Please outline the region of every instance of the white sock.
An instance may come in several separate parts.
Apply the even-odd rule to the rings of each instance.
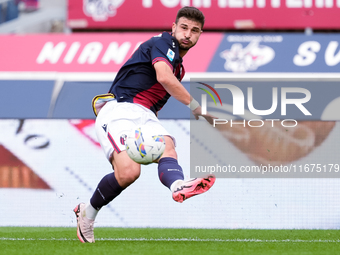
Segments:
[[[89,201],[85,206],[86,216],[88,219],[95,220],[96,217],[99,211],[94,208],[90,203]]]
[[[181,186],[183,182],[183,180],[177,180],[173,182],[170,187],[171,192],[174,192],[177,188]]]

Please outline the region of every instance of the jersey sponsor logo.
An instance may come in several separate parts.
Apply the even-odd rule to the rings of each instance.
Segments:
[[[83,8],[85,15],[92,17],[94,21],[105,21],[109,18],[107,17],[112,17],[116,15],[117,13],[117,9],[123,4],[125,0],[83,0]]]
[[[169,47],[167,54],[168,59],[171,61],[173,61],[173,60],[175,56],[174,50],[173,52]]]
[[[224,58],[226,61],[224,65],[224,69],[229,71],[238,72],[254,71],[260,66],[267,64],[273,60],[275,55],[275,51],[271,47],[264,45],[260,45],[260,42],[257,40],[253,40],[245,47],[240,43],[236,43],[232,44],[230,49],[225,50],[220,53],[220,57]]]

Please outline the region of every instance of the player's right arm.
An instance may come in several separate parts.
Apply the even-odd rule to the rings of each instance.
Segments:
[[[154,68],[156,72],[156,76],[157,80],[164,88],[170,95],[182,103],[186,105],[190,104],[191,100],[191,97],[189,93],[174,75],[172,71],[167,63],[163,61],[159,61],[154,64]]]

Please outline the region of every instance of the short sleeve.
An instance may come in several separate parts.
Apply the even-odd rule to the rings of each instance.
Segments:
[[[175,52],[172,48],[171,42],[169,42],[165,39],[163,38],[159,38],[161,39],[157,40],[151,50],[151,55],[152,65],[159,61],[163,61],[167,63],[171,69],[172,71],[174,67],[175,57]]]

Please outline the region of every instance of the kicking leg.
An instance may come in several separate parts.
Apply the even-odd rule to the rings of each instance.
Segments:
[[[215,176],[211,175],[204,178],[197,178],[184,181],[184,177],[182,169],[177,160],[177,154],[175,150],[175,146],[173,141],[171,137],[165,135],[166,146],[165,150],[161,158],[158,162],[158,170],[160,181],[171,190],[173,199],[177,202],[181,203],[185,200],[191,197],[196,195],[201,194],[209,190],[213,185],[215,181]]]

